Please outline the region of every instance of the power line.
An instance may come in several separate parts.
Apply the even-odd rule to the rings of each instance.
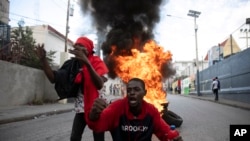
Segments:
[[[12,13],[10,12],[11,15],[14,15],[19,17],[24,18],[35,21],[35,22],[39,22],[44,23],[51,24],[59,26],[64,27],[64,25],[61,25],[49,22],[37,19],[35,19],[25,16],[14,13]],[[12,19],[12,18],[11,17],[11,19]]]
[[[242,27],[246,24],[244,23],[232,32],[228,35],[232,35]],[[223,41],[227,40],[229,37],[227,36]]]
[[[246,24],[245,23],[243,24],[236,29],[230,34],[232,34],[237,31],[242,27]]]
[[[36,11],[35,9],[34,13],[36,17],[36,19],[40,19],[40,12],[39,14],[40,10],[40,1],[35,1],[35,7]]]
[[[64,25],[58,25],[58,24],[49,23],[50,22],[42,21],[42,20],[39,20],[40,22],[42,22],[42,25],[44,22],[45,24],[49,24],[49,25],[57,25],[60,26],[62,28],[66,27]],[[72,35],[80,35],[83,34],[81,32],[74,32],[75,34]],[[11,20],[17,21],[17,22],[20,21],[20,19],[11,18]],[[20,17],[26,18],[26,16],[22,16],[22,15],[15,14],[16,15]],[[28,16],[27,19],[30,19],[36,21],[36,19],[29,18]],[[28,22],[28,23],[31,23],[31,22]],[[70,34],[72,34],[71,32]],[[27,21],[24,21],[27,22]],[[14,14],[14,13],[13,13]]]
[[[54,0],[52,0],[54,1],[52,2],[60,8],[64,10],[65,13],[67,10],[66,8],[65,10],[65,7],[61,7],[61,5],[60,5]],[[66,7],[67,4],[65,3],[64,3]],[[61,0],[60,2],[62,2]]]
[[[165,16],[176,18],[187,20],[193,20],[189,18],[179,17],[181,16],[176,16],[169,14],[168,14]]]

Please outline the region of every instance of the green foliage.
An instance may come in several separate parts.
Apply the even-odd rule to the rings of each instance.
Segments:
[[[11,31],[11,37],[14,41],[18,43],[18,45],[22,50],[21,61],[20,59],[19,64],[30,67],[34,68],[41,69],[40,61],[36,54],[35,49],[36,42],[34,38],[33,39],[33,34],[32,30],[28,27],[23,27],[19,25],[19,27],[18,28]],[[46,56],[48,61],[50,65],[53,65],[53,59],[55,58],[54,54],[55,56],[56,51],[49,51]]]

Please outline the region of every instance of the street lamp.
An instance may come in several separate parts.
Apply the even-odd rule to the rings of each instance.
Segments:
[[[197,82],[196,80],[197,86],[197,94],[198,96],[202,95],[200,93],[200,88],[199,81],[200,83],[199,78],[199,66],[198,62],[199,64],[198,57],[198,51],[197,38],[197,34],[198,26],[196,24],[196,18],[198,18],[201,13],[202,12],[191,10],[188,11],[190,12],[186,15],[193,17],[194,17],[194,23],[195,37],[196,52],[196,61],[197,75]]]

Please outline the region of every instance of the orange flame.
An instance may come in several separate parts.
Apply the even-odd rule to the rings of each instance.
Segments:
[[[117,64],[116,65],[115,71],[118,76],[125,82],[128,82],[128,80],[134,77],[140,78],[144,80],[146,85],[147,93],[147,94],[144,98],[146,101],[152,104],[157,108],[159,112],[163,110],[163,106],[160,104],[165,103],[167,103],[166,94],[164,90],[163,89],[163,80],[161,72],[161,68],[163,64],[171,60],[172,59],[172,55],[169,51],[165,52],[164,52],[162,47],[158,46],[153,40],[149,40],[143,47],[142,51],[136,50],[138,49],[133,49],[131,50],[132,54],[131,56],[114,56],[114,58]],[[112,47],[113,51],[117,48],[114,46]]]

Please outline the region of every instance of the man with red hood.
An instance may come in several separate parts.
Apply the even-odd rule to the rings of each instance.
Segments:
[[[76,113],[74,119],[72,129],[70,140],[73,141],[81,141],[82,135],[85,127],[88,122],[88,118],[84,118],[90,110],[92,105],[94,101],[99,95],[98,90],[102,89],[105,79],[104,74],[107,74],[108,70],[104,62],[100,58],[99,56],[94,56],[94,52],[93,50],[94,46],[92,41],[86,37],[79,37],[75,43],[73,49],[69,49],[69,53],[74,55],[73,59],[77,59],[82,65],[82,69],[81,73],[78,73],[75,79],[75,83],[83,84],[79,91],[77,96],[75,99],[75,109]],[[57,78],[61,76],[59,70],[54,72],[49,65],[46,56],[46,52],[43,44],[37,46],[37,54],[40,60],[44,71],[51,83],[55,83]],[[104,132],[98,133],[93,132],[94,141],[104,141]]]

